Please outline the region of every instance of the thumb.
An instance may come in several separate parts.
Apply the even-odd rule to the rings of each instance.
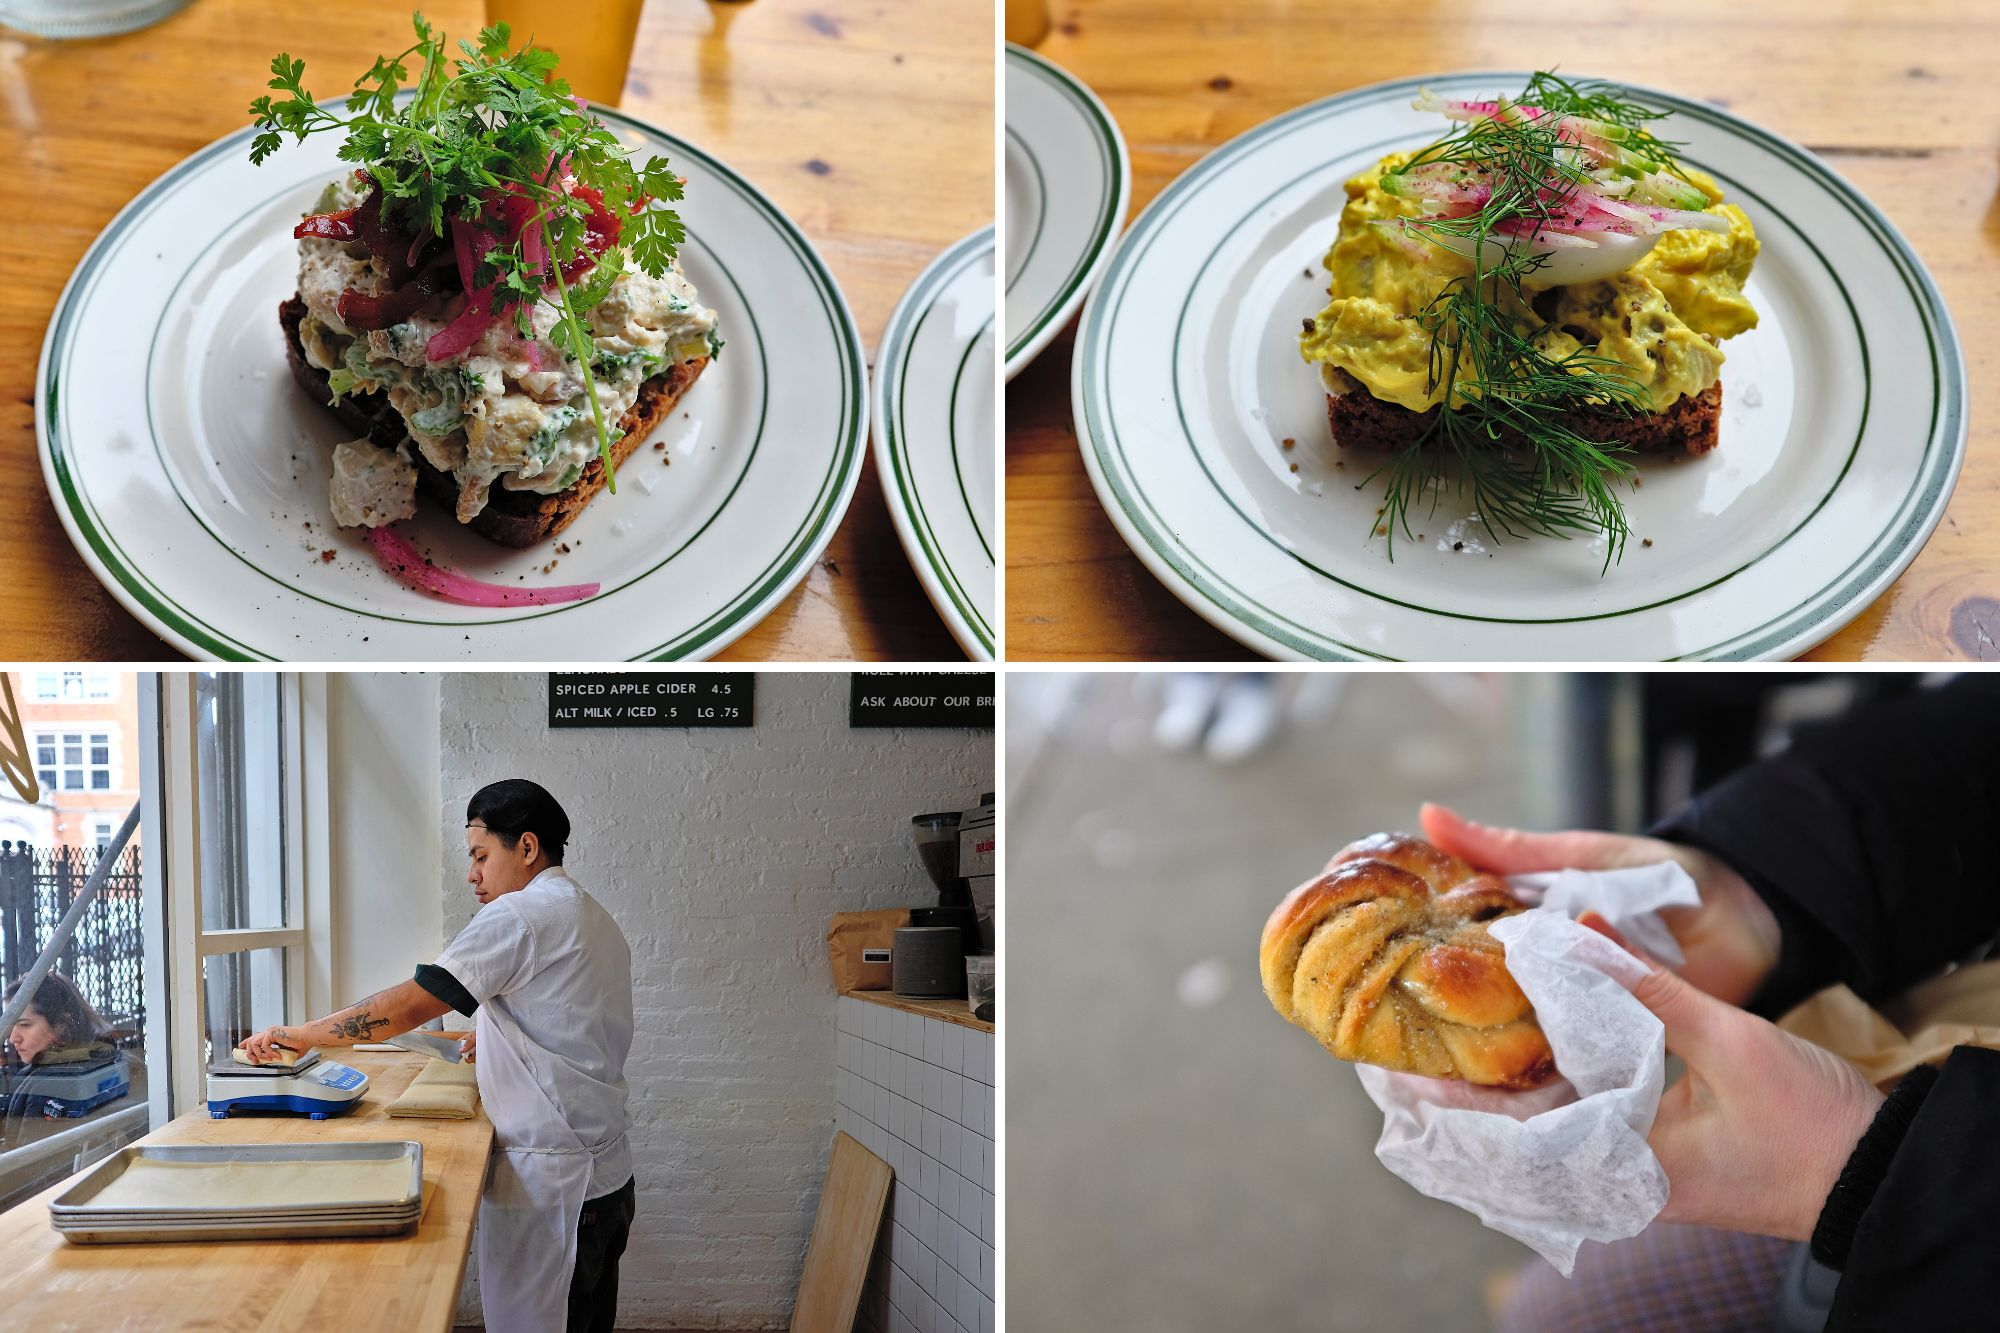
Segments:
[[[1631,839],[1593,831],[1537,833],[1470,822],[1446,806],[1425,803],[1419,817],[1426,837],[1438,847],[1488,872],[1504,875],[1566,869],[1601,869],[1614,867]]]
[[[1627,987],[1632,995],[1664,1025],[1666,1049],[1699,1069],[1732,1018],[1741,1012],[1728,1004],[1704,993],[1632,946],[1605,918],[1594,912],[1585,912],[1578,923],[1605,936],[1624,949],[1647,970],[1643,977]]]

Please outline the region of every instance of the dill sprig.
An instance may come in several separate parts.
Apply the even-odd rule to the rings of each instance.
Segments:
[[[1555,326],[1539,316],[1523,284],[1548,261],[1527,239],[1589,182],[1594,163],[1561,129],[1570,117],[1595,122],[1599,137],[1623,152],[1613,171],[1635,179],[1653,171],[1680,176],[1672,151],[1680,145],[1654,136],[1646,126],[1664,114],[1632,102],[1611,85],[1537,72],[1516,99],[1499,101],[1493,114],[1474,118],[1384,175],[1406,176],[1420,168],[1491,189],[1479,206],[1455,216],[1402,218],[1395,225],[1471,258],[1471,273],[1450,279],[1414,317],[1431,340],[1427,392],[1442,395],[1425,432],[1376,471],[1388,484],[1378,523],[1392,546],[1397,529],[1410,536],[1410,508],[1428,493],[1434,509],[1450,474],[1490,532],[1515,537],[1603,534],[1607,539],[1605,568],[1622,553],[1629,530],[1617,487],[1634,473],[1624,446],[1588,438],[1570,424],[1577,408],[1616,420],[1647,409],[1647,392],[1626,364],[1583,347],[1557,357],[1544,348]]]

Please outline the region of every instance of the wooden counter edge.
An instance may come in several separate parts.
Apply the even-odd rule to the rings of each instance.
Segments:
[[[964,998],[923,999],[899,996],[889,991],[849,991],[840,993],[844,996],[935,1019],[989,1034],[996,1033],[995,1024],[978,1018],[971,1013]]]

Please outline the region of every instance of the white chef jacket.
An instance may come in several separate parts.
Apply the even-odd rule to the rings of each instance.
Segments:
[[[521,890],[500,896],[484,906],[435,961],[480,1003],[476,1067],[486,1112],[494,1124],[496,1148],[542,1150],[565,1148],[564,1127],[590,1152],[588,1198],[619,1190],[632,1175],[624,1071],[634,1032],[630,949],[612,916],[559,866],[545,870]],[[489,1087],[488,1033],[510,1038],[547,1100],[511,1096],[508,1089]]]
[[[584,1200],[618,1190],[632,1175],[623,1069],[633,1037],[630,950],[612,916],[558,867],[551,867],[522,888],[487,904],[436,961],[478,1001],[476,1077],[495,1132],[495,1150],[480,1208],[478,1242],[481,1293],[488,1333],[543,1333],[563,1327],[575,1259],[578,1223]]]

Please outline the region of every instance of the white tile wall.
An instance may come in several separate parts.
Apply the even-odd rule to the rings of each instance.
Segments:
[[[996,1286],[994,1206],[995,1036],[845,995],[837,1001],[837,1126],[889,1163],[896,1174],[887,1215],[863,1295],[857,1329],[864,1333],[993,1333]]]

